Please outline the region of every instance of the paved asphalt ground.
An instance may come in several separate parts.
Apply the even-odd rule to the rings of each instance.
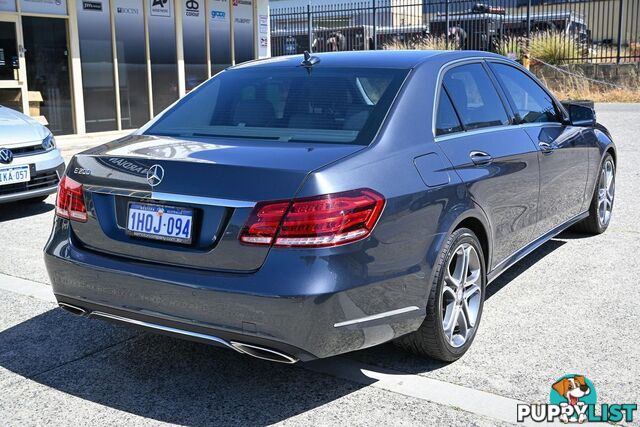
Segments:
[[[419,359],[387,345],[312,364],[285,366],[239,356],[228,351],[73,316],[57,308],[50,298],[41,252],[49,233],[53,214],[53,197],[38,205],[3,205],[0,211],[0,425],[132,424],[147,425],[170,423],[193,425],[261,424],[378,425],[492,425],[505,423],[515,416],[514,401],[547,403],[551,384],[566,373],[584,373],[595,383],[599,403],[638,403],[640,399],[640,214],[640,105],[597,105],[598,120],[610,128],[619,150],[616,202],[611,227],[604,235],[590,238],[566,232],[543,246],[491,285],[480,329],[473,347],[460,361],[447,365]],[[71,139],[60,142],[67,156],[85,142]],[[640,425],[640,413],[632,424]]]

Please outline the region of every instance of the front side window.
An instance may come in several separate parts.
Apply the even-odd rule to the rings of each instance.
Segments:
[[[505,125],[509,123],[509,119],[502,102],[491,80],[482,65],[478,63],[457,66],[449,71],[444,76],[443,83],[464,126],[465,130],[469,130],[487,127]]]
[[[276,67],[237,68],[223,72],[190,94],[158,120],[146,133],[160,135],[263,139],[287,142],[323,142],[368,145],[377,132],[409,70],[401,69],[315,68],[309,72],[301,67]]]
[[[532,79],[524,73],[516,68],[506,64],[496,63],[491,63],[490,65],[510,98],[522,123],[536,123],[559,122],[561,121],[551,97]]]

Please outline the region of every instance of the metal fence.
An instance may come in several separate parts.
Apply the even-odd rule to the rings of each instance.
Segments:
[[[640,0],[486,0],[481,3],[465,0],[367,0],[359,2],[271,9],[271,49],[274,56],[301,53],[305,50],[317,52],[352,50],[397,49],[458,49],[492,51],[516,58],[527,52],[531,57],[556,63],[613,62],[640,62]]]

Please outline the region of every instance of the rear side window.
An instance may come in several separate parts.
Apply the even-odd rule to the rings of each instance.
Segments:
[[[462,131],[462,127],[449,97],[443,87],[441,90],[438,105],[436,125],[436,135],[445,135],[450,133]]]
[[[509,118],[491,80],[482,65],[478,63],[457,66],[445,74],[443,82],[450,96],[465,129],[469,130],[494,126],[505,125],[509,123]]]
[[[232,69],[221,73],[199,88],[193,91],[166,113],[145,133],[155,135],[259,139],[287,142],[318,142],[369,145],[384,119],[408,72],[404,69],[333,68],[320,65],[308,71],[302,67],[251,67]]]
[[[491,66],[512,102],[519,116],[520,120],[524,123],[533,123],[556,122],[561,121],[551,97],[532,79],[524,73],[514,67],[505,64],[493,63],[489,65]]]

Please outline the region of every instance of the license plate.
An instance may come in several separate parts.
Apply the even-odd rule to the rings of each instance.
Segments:
[[[18,166],[7,168],[0,168],[0,186],[26,182],[30,181],[30,169],[28,165]]]
[[[138,203],[129,203],[128,212],[127,230],[129,234],[134,236],[170,242],[190,244],[192,240],[193,218],[193,210],[186,208]]]

